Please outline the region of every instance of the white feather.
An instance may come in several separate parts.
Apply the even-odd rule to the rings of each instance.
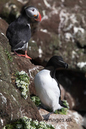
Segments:
[[[53,110],[54,111],[58,109],[64,108],[59,104],[60,90],[58,86],[58,84],[56,80],[50,76],[50,70],[45,69],[36,74],[35,79],[34,79],[36,91],[41,101],[47,109],[48,108],[49,108]]]

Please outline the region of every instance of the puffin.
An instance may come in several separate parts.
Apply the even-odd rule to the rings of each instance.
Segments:
[[[36,7],[32,6],[27,6],[29,7],[25,7],[21,14],[16,20],[11,23],[7,29],[6,34],[7,37],[9,41],[9,43],[11,46],[11,50],[15,52],[14,53],[18,55],[19,56],[23,56],[30,59],[32,58],[28,56],[27,53],[28,43],[31,37],[31,24],[35,24],[33,23],[38,22],[38,24],[41,20],[41,15]],[[17,51],[18,51],[21,50],[25,52],[25,55],[21,54],[18,54]]]
[[[56,78],[56,73],[58,69],[67,68],[68,68],[68,64],[64,62],[62,57],[60,56],[55,56],[51,57],[47,64],[44,68],[44,69],[39,72],[35,75],[34,81],[36,92],[41,101],[42,107],[45,109],[49,109],[54,112],[57,110],[59,110],[63,108],[67,108],[67,106],[65,106],[63,101],[61,99],[61,91],[60,89],[58,80]]]

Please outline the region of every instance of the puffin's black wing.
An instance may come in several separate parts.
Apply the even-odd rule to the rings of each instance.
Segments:
[[[14,22],[10,24],[7,30],[6,35],[9,40],[10,46],[11,44],[12,49],[15,49],[15,47],[20,47],[21,48],[24,44],[28,42],[31,37],[31,32],[30,25],[28,24],[24,25],[26,24],[20,24],[16,22]]]
[[[6,35],[9,40],[10,41],[12,37],[15,32],[15,22],[12,22],[7,29],[6,34]]]

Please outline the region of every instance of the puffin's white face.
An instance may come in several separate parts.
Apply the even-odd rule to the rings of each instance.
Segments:
[[[41,16],[38,10],[34,7],[27,7],[25,10],[28,17],[33,18],[38,21],[41,21]]]

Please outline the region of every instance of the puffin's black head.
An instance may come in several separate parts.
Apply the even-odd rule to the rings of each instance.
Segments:
[[[38,10],[38,9],[32,6],[27,7],[25,9],[26,15],[30,18],[34,18],[34,20],[39,21],[41,21],[41,15]]]
[[[60,56],[54,56],[52,57],[51,57],[46,66],[46,67],[51,66],[52,66],[56,69],[57,68],[68,68],[68,64],[64,62],[62,57]]]

